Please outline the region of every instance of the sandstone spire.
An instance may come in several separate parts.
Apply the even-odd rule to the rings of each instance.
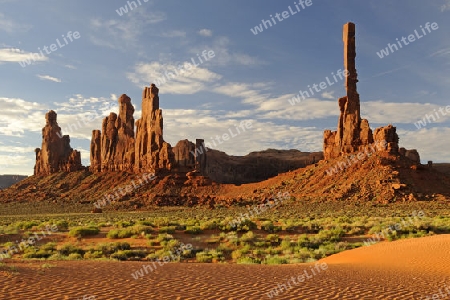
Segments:
[[[138,172],[156,172],[161,169],[170,170],[174,164],[175,158],[170,145],[163,140],[163,122],[162,111],[159,107],[159,90],[153,83],[151,86],[144,89],[142,99],[142,117],[136,123],[135,163],[134,169]]]
[[[372,132],[366,119],[362,120],[360,116],[360,99],[357,90],[357,77],[356,64],[355,60],[356,56],[355,24],[351,23],[346,23],[343,28],[344,58],[344,64],[346,76],[345,82],[346,96],[339,99],[338,102],[340,110],[340,115],[337,128],[337,132],[332,132],[328,130],[324,132],[324,155],[326,159],[337,157],[343,154],[357,151],[362,145],[366,145],[374,142]]]
[[[35,150],[36,156],[36,162],[34,170],[34,175],[45,176],[56,172],[63,171],[70,172],[82,169],[81,158],[80,152],[73,150],[70,146],[70,139],[68,135],[63,136],[57,122],[57,114],[51,109],[46,115],[46,124],[42,131],[42,148],[38,148]]]
[[[107,171],[121,171],[132,170],[134,165],[134,119],[133,115],[135,110],[131,102],[131,98],[124,94],[118,98],[119,108],[119,115],[112,113],[102,121],[102,131],[94,130],[91,142],[91,166],[90,168],[92,172]]]
[[[375,143],[379,151],[387,152],[395,154],[399,153],[398,143],[399,139],[394,126],[390,125],[377,128],[373,134],[368,121],[360,118],[360,99],[357,90],[357,80],[356,61],[355,24],[351,23],[346,23],[343,28],[344,58],[344,66],[348,76],[346,76],[345,85],[347,95],[338,100],[340,111],[340,115],[336,131],[325,130],[324,135],[324,159],[335,158],[350,153],[362,150],[370,144]],[[410,156],[420,163],[419,155],[412,152]]]

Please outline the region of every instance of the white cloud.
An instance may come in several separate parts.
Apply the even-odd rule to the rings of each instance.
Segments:
[[[448,0],[447,1],[447,2],[441,6],[441,10],[440,8],[441,12],[443,12],[449,10],[450,10],[450,1]]]
[[[42,61],[47,61],[49,57],[43,56],[39,53],[36,53],[26,52],[16,48],[2,48],[4,49],[0,49],[0,63],[3,62],[20,62],[27,61],[27,60],[31,63],[31,62]]]
[[[182,64],[153,62],[151,63],[140,63],[135,66],[133,72],[127,74],[128,79],[142,88],[150,83],[154,83],[167,94],[193,94],[207,89],[210,85],[212,83],[222,78],[222,76],[207,69],[200,66],[188,69],[188,63],[192,66],[191,62],[186,62]],[[176,72],[180,73],[178,76]]]
[[[389,124],[387,123],[398,124],[402,123],[407,124],[411,124],[423,118],[427,114],[432,115],[441,108],[437,105],[428,103],[397,103],[378,101],[369,101],[361,104],[361,111],[362,117],[368,119],[372,123]],[[440,117],[435,123],[439,123],[449,119],[449,116],[444,116],[438,113]],[[445,113],[445,106],[442,107]]]
[[[208,29],[202,29],[198,31],[198,34],[202,36],[209,37],[211,37],[213,33],[212,30]]]
[[[0,97],[0,107],[3,107],[0,111],[0,134],[8,136],[22,136],[26,131],[39,132],[42,127],[42,119],[46,111],[42,108],[42,104],[34,102],[28,102],[22,99],[14,98],[4,98]]]
[[[430,57],[438,56],[442,56],[450,54],[450,48],[446,47],[431,54]]]
[[[421,158],[421,163],[425,164],[429,160],[436,162],[450,162],[449,152],[442,149],[450,149],[450,140],[442,137],[446,137],[450,135],[450,128],[446,127],[436,128],[426,128],[419,130],[414,130],[410,131],[398,129],[397,132],[400,139],[400,147],[404,147],[407,149],[417,149]]]
[[[30,150],[29,153],[24,154],[20,155],[18,153],[12,154],[0,154],[0,174],[21,175],[32,175],[33,169],[28,166],[34,165],[34,149],[21,148],[24,149]]]
[[[188,110],[164,109],[164,138],[174,146],[178,141],[186,138],[193,141],[198,138],[203,139],[212,145],[212,148],[220,150],[232,155],[245,155],[252,151],[264,150],[268,148],[291,148],[298,149],[302,151],[320,151],[322,148],[322,139],[323,133],[321,129],[312,127],[308,128],[285,125],[278,125],[268,121],[264,121],[247,118],[243,119],[239,117],[235,118],[229,117],[221,117],[222,112],[206,110]],[[252,127],[237,135],[236,127],[244,120],[251,121]],[[221,137],[224,134],[230,134],[230,130],[235,136],[226,141],[222,139],[217,140],[217,136]],[[301,139],[295,139],[292,137],[301,137]]]
[[[61,82],[61,79],[47,75],[36,75],[38,78],[42,80],[46,80],[59,83]]]
[[[99,18],[91,19],[90,24],[92,29],[92,33],[90,37],[91,42],[96,45],[106,47],[123,51],[127,51],[131,47],[137,47],[139,42],[139,37],[149,25],[161,22],[167,19],[166,13],[156,11],[152,12],[149,12],[143,9],[139,9],[134,11],[119,19],[112,19],[106,20]]]
[[[325,92],[321,94],[322,98],[327,99],[336,99],[336,97],[334,95],[335,92],[333,91],[331,92]]]
[[[65,67],[69,69],[76,69],[78,68],[74,66],[69,64],[66,64]]]
[[[101,129],[102,119],[107,116],[112,112],[118,113],[117,95],[111,94],[110,98],[100,97],[91,97],[87,98],[79,94],[70,98],[69,101],[61,103],[52,103],[58,108],[54,109],[58,115],[58,123],[64,135],[70,135],[71,138],[76,138],[90,140],[92,135],[92,130],[97,129]]]
[[[222,66],[226,66],[234,64],[238,65],[251,66],[266,64],[257,58],[244,53],[236,52],[230,49],[232,45],[231,40],[227,37],[222,36],[214,39],[213,43],[208,45],[204,44],[198,44],[194,47],[189,50],[194,55],[201,52],[206,49],[210,49],[214,50],[216,56],[212,62],[214,64]]]
[[[10,34],[16,33],[19,32],[25,32],[32,28],[31,27],[30,25],[29,25],[18,23],[10,19],[2,13],[0,13],[0,30],[2,30]]]

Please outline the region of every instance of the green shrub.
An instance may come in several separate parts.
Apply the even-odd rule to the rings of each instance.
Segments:
[[[108,232],[107,235],[108,238],[115,239],[129,238],[134,236],[143,235],[153,232],[153,228],[149,226],[139,225],[135,225],[137,226],[133,226],[120,229],[113,229]]]
[[[269,232],[274,232],[275,227],[272,221],[266,221],[261,224],[261,229],[266,231]]]
[[[97,235],[100,231],[98,227],[94,227],[92,226],[90,227],[78,227],[72,228],[69,232],[69,236],[75,237],[79,236],[83,237],[91,235]]]
[[[203,230],[214,230],[219,229],[219,225],[215,219],[211,220],[205,221],[200,224],[200,229]]]
[[[48,250],[52,251],[56,250],[57,244],[58,243],[53,242],[49,242],[44,245],[40,246],[40,249],[44,250]]]
[[[206,251],[204,251],[196,253],[196,261],[199,263],[212,263],[213,257],[211,254]]]
[[[262,262],[264,264],[272,265],[273,264],[287,264],[288,262],[286,258],[278,256],[272,256],[270,255],[266,257]]]
[[[188,226],[186,230],[185,229],[184,233],[189,234],[200,234],[202,231],[200,227],[198,226]]]
[[[79,260],[83,259],[82,255],[78,253],[73,253],[69,254],[67,258],[70,260]]]
[[[64,220],[58,220],[60,221],[56,221],[55,223],[56,227],[57,225],[58,231],[67,231],[69,227],[69,225],[68,221]]]
[[[153,227],[154,225],[151,221],[147,220],[142,220],[138,221],[139,226],[140,225],[149,226]]]
[[[278,243],[279,241],[279,236],[276,234],[268,234],[266,237],[266,241],[270,242],[271,243]]]
[[[126,228],[134,225],[136,223],[132,220],[128,221],[122,220],[115,223],[115,225],[119,228]]]
[[[124,261],[128,259],[127,254],[123,253],[125,252],[121,250],[115,253],[111,254],[110,258],[113,259],[119,260],[120,261]]]
[[[169,234],[159,234],[157,238],[155,239],[160,242],[172,240],[173,238],[173,236]]]
[[[147,254],[145,251],[141,250],[120,250],[120,252],[124,254],[127,258],[133,258],[138,259],[145,258]]]
[[[176,227],[174,226],[163,226],[165,227],[160,227],[159,229],[159,233],[166,233],[171,234],[175,233]]]
[[[84,254],[84,259],[93,259],[102,258],[103,256],[103,255],[102,251],[89,251]]]
[[[255,241],[256,237],[256,235],[251,231],[250,231],[246,233],[241,236],[240,240],[243,242],[251,242]]]
[[[236,260],[237,264],[261,264],[261,260],[256,258],[248,257],[242,257]]]
[[[37,250],[34,250],[23,254],[23,258],[35,258],[40,259],[44,258],[45,259],[51,256],[54,253],[51,251],[41,250],[35,251]]]
[[[19,229],[26,230],[30,229],[34,226],[37,226],[41,224],[41,222],[33,220],[34,221],[21,221],[16,223],[15,226],[15,227]]]
[[[83,249],[75,247],[75,246],[69,243],[67,243],[57,247],[57,250],[61,255],[68,256],[71,254],[77,254],[84,255],[85,251]]]
[[[99,251],[103,253],[103,255],[107,257],[108,256],[120,250],[127,250],[131,249],[131,247],[129,243],[125,242],[117,242],[113,243],[104,243],[97,245],[94,249],[95,251]]]

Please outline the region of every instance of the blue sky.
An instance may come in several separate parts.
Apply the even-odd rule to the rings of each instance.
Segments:
[[[70,135],[72,147],[81,151],[84,165],[89,165],[89,150],[91,130],[101,128],[101,118],[76,126],[82,116],[105,116],[116,109],[117,98],[124,93],[130,96],[136,109],[135,120],[140,117],[142,88],[194,60],[198,66],[160,85],[160,101],[164,119],[164,139],[174,146],[181,139],[203,138],[207,141],[232,129],[242,121],[252,121],[252,128],[218,145],[217,149],[236,155],[271,148],[322,151],[322,136],[325,129],[336,129],[338,113],[337,99],[346,94],[341,80],[292,106],[288,101],[314,84],[319,84],[343,67],[342,25],[350,21],[357,24],[357,67],[359,78],[358,90],[361,97],[362,117],[368,119],[372,129],[392,123],[396,126],[402,147],[419,149],[422,161],[449,162],[450,116],[438,112],[439,118],[418,130],[414,123],[450,104],[450,0],[421,1],[417,0],[377,1],[366,0],[312,1],[296,12],[294,1],[283,0],[211,1],[201,0],[179,1],[138,0],[132,10],[126,1],[0,0],[0,174],[33,174],[34,149],[41,146],[41,131],[45,123],[44,115],[50,108],[58,112],[58,122],[64,133]],[[405,36],[419,32],[427,22],[438,24],[439,28],[381,59],[376,53]],[[278,13],[289,10],[289,5],[296,13],[255,35],[251,29]],[[197,56],[213,50],[215,56],[200,64]],[[57,43],[61,44],[44,56],[37,55],[46,46]],[[36,60],[22,68],[20,63],[34,53]],[[69,32],[79,32],[79,39],[68,39]],[[127,13],[117,11],[127,6]]]

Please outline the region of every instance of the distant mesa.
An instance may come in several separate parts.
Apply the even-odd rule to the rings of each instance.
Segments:
[[[345,85],[347,93],[345,97],[339,98],[338,103],[340,110],[340,114],[338,122],[337,131],[325,130],[323,150],[325,159],[331,159],[347,155],[358,151],[362,151],[370,145],[375,143],[379,151],[394,154],[401,154],[420,164],[420,157],[417,150],[407,150],[403,148],[399,152],[399,138],[396,132],[396,127],[390,125],[378,128],[373,133],[367,119],[361,119],[360,112],[360,98],[357,89],[357,73],[355,60],[356,56],[356,50],[355,35],[356,31],[355,24],[351,23],[346,23],[343,28],[344,58],[344,66],[349,74],[346,78]]]

